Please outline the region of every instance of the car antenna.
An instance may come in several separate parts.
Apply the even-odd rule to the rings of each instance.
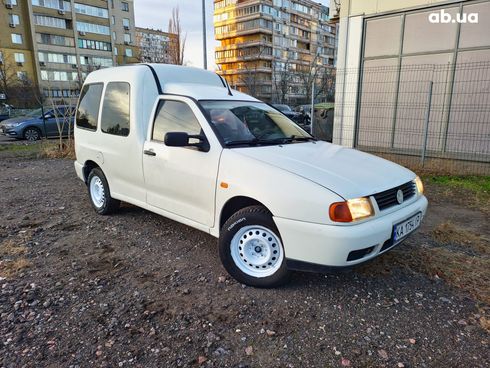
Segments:
[[[229,96],[233,96],[231,89],[229,85],[225,79],[220,75],[218,73],[218,75],[220,78],[223,84],[227,89],[228,90],[228,94]]]

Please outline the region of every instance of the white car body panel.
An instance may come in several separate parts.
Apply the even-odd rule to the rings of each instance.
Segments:
[[[108,82],[122,81],[130,83],[130,133],[128,137],[114,136],[100,132],[101,103],[98,129],[94,132],[75,127],[76,162],[75,169],[80,179],[86,180],[85,166],[91,161],[101,168],[107,179],[113,198],[125,201],[219,237],[222,211],[228,202],[237,197],[247,197],[263,204],[272,214],[283,242],[286,257],[292,260],[331,266],[347,266],[365,261],[378,255],[383,244],[390,238],[394,225],[419,212],[425,215],[427,200],[419,193],[402,204],[380,211],[375,200],[371,197],[375,215],[362,221],[347,223],[334,223],[329,217],[329,207],[331,203],[375,194],[414,180],[416,174],[396,164],[368,154],[323,142],[304,142],[282,145],[235,148],[224,148],[196,101],[203,100],[236,100],[258,102],[253,97],[231,90],[217,74],[197,69],[163,65],[152,65],[154,72],[146,64],[98,70],[88,75],[85,84],[104,83],[103,97]],[[160,98],[185,102],[192,110],[209,142],[209,152],[179,147],[168,147],[163,143],[150,140],[154,117]],[[375,250],[364,257],[354,261],[347,261],[348,252],[374,246]],[[154,150],[156,156],[143,155],[144,150]]]

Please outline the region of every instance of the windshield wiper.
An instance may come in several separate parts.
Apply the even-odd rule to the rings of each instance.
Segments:
[[[316,141],[318,141],[319,140],[311,136],[301,136],[293,135],[289,137],[280,138],[281,141],[285,143],[297,142]]]
[[[261,139],[257,138],[249,140],[238,140],[226,142],[225,145],[229,147],[233,146],[237,146],[244,145],[254,146],[262,144],[266,145],[269,144],[273,145],[274,144],[279,144],[290,143],[296,141],[296,142],[313,141],[317,141],[317,139],[313,137],[293,135],[289,137],[284,137],[272,139]]]

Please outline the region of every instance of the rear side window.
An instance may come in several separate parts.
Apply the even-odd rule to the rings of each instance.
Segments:
[[[162,100],[158,107],[153,129],[152,136],[152,140],[163,141],[167,132],[184,132],[190,135],[197,135],[201,133],[201,128],[197,119],[190,107],[186,103],[178,101]]]
[[[76,123],[77,127],[78,127],[95,131],[97,128],[97,121],[99,109],[103,86],[100,82],[96,84],[88,84],[84,86],[81,92],[79,104],[76,117]]]
[[[105,92],[101,118],[101,128],[103,132],[110,134],[121,136],[128,136],[130,131],[130,87],[129,83],[123,82],[110,82],[107,86]]]

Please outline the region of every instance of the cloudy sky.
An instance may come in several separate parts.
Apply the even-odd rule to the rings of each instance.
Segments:
[[[168,27],[168,22],[171,16],[172,9],[178,6],[180,10],[180,14],[183,31],[187,34],[187,41],[185,53],[185,61],[190,65],[201,67],[203,66],[202,48],[202,0],[135,0],[135,11],[136,25],[140,27],[149,27],[166,31]],[[207,11],[206,14],[207,19],[208,59],[208,64],[210,68],[214,68],[214,47],[218,42],[214,40],[213,21],[213,0],[206,0]],[[330,0],[316,0],[328,6]]]

